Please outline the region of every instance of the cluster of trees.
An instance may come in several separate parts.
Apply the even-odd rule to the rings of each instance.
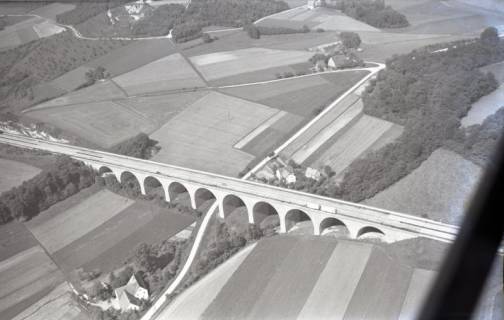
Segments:
[[[353,49],[359,48],[359,47],[361,43],[361,39],[357,32],[344,31],[346,32],[341,32],[339,36],[342,42],[342,43],[346,48]]]
[[[485,31],[479,40],[442,44],[421,49],[406,55],[397,56],[387,61],[387,69],[380,72],[377,78],[366,90],[363,95],[364,109],[365,113],[399,123],[404,125],[404,133],[397,141],[352,163],[334,196],[357,202],[370,197],[389,186],[415,169],[437,148],[444,146],[450,141],[456,141],[464,146],[465,152],[469,153],[478,148],[490,150],[492,143],[482,141],[498,131],[494,126],[496,122],[492,122],[468,135],[460,127],[460,119],[465,116],[473,103],[481,97],[488,94],[497,88],[497,83],[492,73],[484,74],[478,68],[482,66],[504,60],[504,44],[495,39],[495,32]],[[479,150],[477,154],[488,154]],[[438,51],[445,48],[450,50]]]
[[[334,7],[340,10],[347,15],[357,20],[362,21],[372,26],[379,28],[398,28],[407,27],[409,23],[405,15],[398,12],[391,7],[385,4],[384,0],[343,0],[338,2]]]
[[[110,75],[103,66],[99,66],[97,67],[89,70],[85,73],[86,81],[81,87],[81,88],[93,85],[97,81],[109,78],[111,76]]]
[[[270,0],[193,0],[190,4],[178,22],[173,29],[172,34],[175,40],[179,42],[183,42],[200,37],[202,33],[202,28],[211,25],[215,25],[231,27],[242,27],[251,23],[262,17],[288,9],[288,5],[284,1]]]
[[[33,178],[27,181],[23,182],[21,186],[16,187],[0,195],[0,224],[4,224],[14,219],[30,219],[59,201],[67,198],[81,190],[90,186],[95,182],[95,172],[81,162],[76,161],[66,156],[57,157],[57,159],[52,167],[43,171]]]
[[[151,158],[153,154],[159,150],[158,141],[149,138],[147,134],[143,133],[139,133],[139,134],[116,145],[110,148],[110,152],[142,159],[147,159]]]
[[[248,24],[243,27],[244,31],[246,31],[249,36],[254,39],[259,39],[261,35],[271,35],[286,34],[305,33],[309,33],[310,29],[307,25],[303,25],[303,27],[298,29],[294,28],[280,27],[271,27],[257,26],[253,24]]]

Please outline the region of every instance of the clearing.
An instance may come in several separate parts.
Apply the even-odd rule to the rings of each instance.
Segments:
[[[14,187],[21,185],[22,182],[30,179],[39,173],[41,170],[26,164],[19,162],[0,158],[0,172],[2,172],[0,179],[0,193],[7,191]]]
[[[466,206],[469,202],[482,173],[482,169],[454,152],[442,149],[438,149],[414,171],[391,186],[364,202],[366,204],[390,210],[421,216],[428,214],[428,218],[445,223],[458,225],[463,217]]]
[[[212,91],[200,99],[174,117],[150,136],[153,139],[159,141],[160,151],[152,160],[217,173],[235,176],[255,157],[232,147],[244,137],[278,111],[272,108]]]

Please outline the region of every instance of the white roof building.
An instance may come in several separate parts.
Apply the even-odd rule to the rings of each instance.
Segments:
[[[117,301],[117,304],[120,309],[124,311],[131,310],[140,310],[142,302],[149,299],[149,295],[147,287],[142,278],[137,275],[138,274],[133,274],[127,284],[114,290]]]

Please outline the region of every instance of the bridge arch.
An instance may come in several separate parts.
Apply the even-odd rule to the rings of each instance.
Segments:
[[[319,225],[319,229],[320,235],[323,235],[328,233],[329,232],[334,231],[336,234],[344,236],[349,236],[350,232],[346,224],[340,220],[336,218],[332,217],[329,217],[322,220]]]
[[[227,194],[222,200],[222,204],[219,210],[222,210],[221,217],[226,218],[231,214],[236,211],[242,218],[244,214],[249,222],[249,209],[247,205],[244,200],[240,197],[236,195],[232,194]]]
[[[212,201],[211,203],[213,203],[217,198],[214,193],[206,188],[200,187],[194,193],[194,200],[196,208],[200,207],[207,202]]]
[[[158,178],[151,176],[147,176],[144,180],[143,182],[146,195],[157,195],[164,198],[167,202],[168,200],[167,195],[164,187],[160,180]]]
[[[192,207],[191,203],[191,196],[187,188],[182,183],[175,181],[174,181],[169,184],[167,189],[168,197],[167,197],[171,203],[176,204],[174,203],[179,203],[186,206],[190,208]]]
[[[285,218],[285,224],[286,232],[292,231],[294,227],[300,227],[304,229],[305,225],[309,222],[311,228],[309,228],[310,232],[315,235],[315,227],[311,218],[307,213],[298,209],[291,209],[286,213]]]
[[[258,201],[260,202],[255,203],[252,210],[252,215],[254,224],[262,230],[265,229],[277,228],[280,224],[280,217],[278,211],[272,205],[268,203],[263,201]]]
[[[375,227],[371,226],[367,226],[362,228],[357,232],[357,239],[364,237],[368,237],[381,238],[385,236],[385,233],[379,229]]]
[[[129,171],[123,171],[120,175],[119,179],[121,184],[128,189],[133,191],[135,193],[143,194],[143,185],[136,175]]]

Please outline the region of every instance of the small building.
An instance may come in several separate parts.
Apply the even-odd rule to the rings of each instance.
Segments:
[[[117,304],[121,311],[136,310],[140,310],[143,301],[147,301],[149,298],[149,293],[146,285],[142,278],[138,273],[134,273],[131,277],[127,284],[124,286],[116,288],[114,291],[117,300]]]
[[[328,66],[328,67],[336,69],[341,67],[342,65],[350,59],[344,55],[333,55],[330,59],[329,57]]]
[[[293,168],[290,166],[285,166],[287,167],[283,167],[276,170],[276,172],[275,176],[276,176],[278,180],[282,181],[286,180],[284,181],[289,184],[297,182],[296,181],[296,176],[295,176]]]
[[[320,180],[321,176],[320,170],[319,172],[318,170],[308,167],[305,172],[305,177],[308,178],[318,181]]]

